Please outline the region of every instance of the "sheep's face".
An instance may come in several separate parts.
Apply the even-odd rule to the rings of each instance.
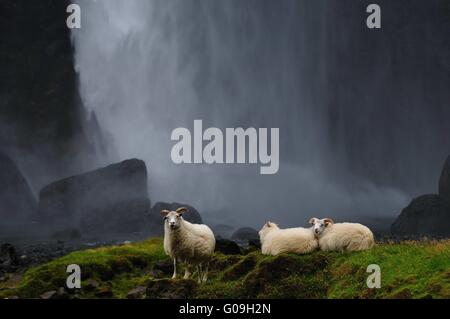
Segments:
[[[184,208],[180,208],[175,211],[171,211],[165,210],[161,211],[160,213],[163,218],[165,222],[165,224],[169,229],[174,230],[179,229],[183,220],[182,215],[188,209]]]
[[[314,234],[315,236],[319,236],[323,233],[326,228],[334,223],[333,220],[329,218],[321,219],[316,218],[312,218],[309,222],[313,227]]]
[[[278,228],[277,224],[274,223],[269,221],[269,222],[266,223],[259,232],[260,238],[264,237],[264,235],[268,233],[270,231],[276,228]]]

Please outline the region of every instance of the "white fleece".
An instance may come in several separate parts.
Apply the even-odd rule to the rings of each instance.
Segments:
[[[167,255],[178,261],[194,265],[197,265],[209,261],[214,253],[215,247],[215,237],[212,231],[208,226],[201,224],[193,224],[187,221],[182,220],[178,229],[173,230],[169,228],[167,224],[165,225],[164,248]]]
[[[325,229],[319,236],[319,245],[321,250],[328,251],[342,250],[353,251],[359,251],[369,249],[374,246],[374,237],[369,228],[361,224],[355,223],[337,223],[328,225]]]
[[[283,253],[295,253],[304,254],[312,252],[318,248],[318,242],[313,233],[312,228],[301,228],[303,227],[285,229],[281,229],[274,223],[269,222],[263,227],[259,233],[262,246],[262,254],[269,255],[277,255]]]

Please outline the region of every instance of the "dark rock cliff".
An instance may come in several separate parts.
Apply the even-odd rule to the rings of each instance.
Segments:
[[[77,86],[77,75],[74,69],[73,52],[69,30],[66,25],[68,1],[58,0],[29,1],[24,0],[0,0],[0,125],[0,149],[8,154],[23,167],[25,174],[36,189],[52,180],[75,173],[83,167],[83,163],[89,163],[98,151],[90,140],[92,126],[87,119],[87,113],[81,102]]]

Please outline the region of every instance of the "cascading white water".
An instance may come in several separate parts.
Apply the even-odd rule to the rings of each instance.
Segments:
[[[373,186],[371,182],[347,175],[345,180],[336,180],[328,176],[330,151],[320,104],[321,94],[318,89],[325,66],[318,64],[322,52],[309,42],[322,36],[326,10],[324,3],[314,4],[303,1],[282,1],[276,6],[275,1],[229,0],[224,1],[178,0],[106,0],[88,1],[78,0],[82,10],[82,28],[73,32],[75,48],[76,69],[80,77],[80,90],[85,106],[96,113],[101,126],[109,134],[120,159],[135,157],[145,160],[149,170],[150,197],[154,201],[175,201],[187,203],[199,208],[206,220],[241,225],[259,226],[269,218],[287,225],[303,224],[313,215],[395,215],[408,199],[400,190]],[[205,125],[219,127],[280,127],[281,162],[279,173],[273,176],[260,176],[257,167],[236,165],[225,166],[189,165],[177,166],[171,162],[170,153],[173,143],[169,140],[172,129],[184,126],[192,129],[194,119],[202,119]],[[311,10],[323,10],[318,14],[311,18]],[[345,170],[337,165],[334,170]]]

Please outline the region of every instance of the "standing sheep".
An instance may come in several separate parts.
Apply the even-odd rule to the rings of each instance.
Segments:
[[[182,207],[174,211],[162,210],[160,213],[165,220],[164,231],[165,229],[164,244],[165,253],[173,259],[174,265],[173,280],[177,275],[177,262],[186,263],[186,268],[184,278],[186,279],[190,277],[189,265],[195,265],[198,272],[198,282],[206,282],[208,273],[209,262],[215,249],[215,236],[208,226],[201,224],[193,224],[183,219],[182,215],[188,208]]]
[[[281,253],[295,253],[304,254],[312,252],[318,248],[318,242],[314,235],[312,228],[301,228],[303,227],[284,229],[280,229],[277,224],[268,221],[259,232],[262,248],[262,254],[269,255],[277,255]]]
[[[358,251],[366,250],[372,248],[374,244],[374,238],[373,234],[368,227],[357,223],[337,223],[335,224],[333,220],[329,218],[322,219],[312,218],[309,222],[313,227],[315,236],[319,239],[319,248],[324,251],[333,251],[337,250]]]

